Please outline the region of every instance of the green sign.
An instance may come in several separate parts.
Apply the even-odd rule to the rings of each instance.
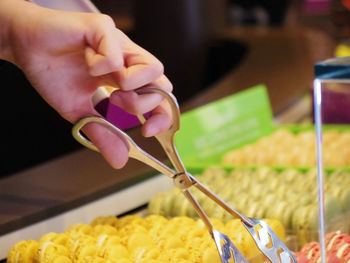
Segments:
[[[181,115],[181,127],[177,134],[175,139],[177,148],[184,163],[188,168],[193,167],[206,167],[212,165],[219,164],[224,153],[248,143],[256,140],[262,136],[269,134],[273,128],[273,117],[268,94],[264,85],[259,85],[224,98],[187,112]]]

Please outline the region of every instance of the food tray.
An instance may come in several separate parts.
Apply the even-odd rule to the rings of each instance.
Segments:
[[[181,128],[175,136],[176,145],[180,155],[185,165],[188,169],[205,168],[215,165],[227,166],[222,164],[222,158],[226,152],[242,148],[247,145],[255,142],[262,138],[270,135],[277,130],[285,129],[294,134],[299,134],[302,132],[308,132],[316,136],[315,128],[313,124],[299,125],[300,124],[280,125],[275,125],[274,122],[267,89],[264,85],[259,85],[216,101],[190,111],[186,112],[181,115]],[[343,132],[350,131],[350,125],[324,125],[322,130]],[[326,166],[327,169],[344,168],[350,167],[349,163],[344,166],[337,164],[332,166]],[[268,164],[277,168],[282,168],[290,166],[294,167],[299,165],[290,165]],[[316,160],[316,143],[314,144],[315,153],[311,157]],[[304,164],[299,167],[300,169],[309,168],[310,166]],[[228,169],[233,166],[242,165],[243,164],[227,165]],[[248,166],[254,166],[259,163],[252,163]],[[327,154],[324,148],[323,154]],[[282,142],[284,137],[280,137]]]
[[[278,170],[282,170],[288,168],[296,168],[300,170],[305,171],[311,168],[316,167],[316,160],[314,165],[289,165],[267,164],[223,164],[222,159],[226,153],[236,150],[242,149],[244,147],[248,145],[253,144],[260,140],[262,138],[268,138],[272,134],[277,131],[281,131],[285,130],[297,135],[303,132],[312,132],[315,136],[316,134],[314,125],[310,124],[305,124],[301,125],[297,124],[289,124],[287,125],[277,125],[273,126],[267,134],[260,136],[249,141],[236,147],[232,147],[231,149],[219,152],[214,156],[207,156],[203,158],[187,158],[187,156],[182,157],[187,168],[193,172],[199,172],[204,169],[210,167],[215,166],[219,166],[225,169],[229,170],[236,167],[245,167],[252,168],[262,166],[268,166]],[[341,133],[348,132],[350,136],[350,125],[323,125],[323,132],[331,132],[333,131]],[[325,165],[324,168],[327,172],[333,171],[340,168],[346,170],[350,170],[350,165],[342,166],[344,165],[337,165],[329,166]],[[314,147],[315,153],[311,156],[316,159],[316,143]],[[181,149],[181,145],[179,142],[177,147]],[[343,149],[344,145],[341,145]],[[323,152],[325,153],[325,149]]]
[[[291,249],[298,249],[307,242],[318,240],[318,219],[317,188],[313,187],[316,180],[316,170],[289,168],[254,167],[254,168],[241,167],[229,168],[213,167],[208,169],[202,169],[190,170],[200,181],[207,185],[230,205],[245,215],[258,218],[276,218],[284,224]],[[326,191],[327,231],[340,231],[347,233],[350,228],[350,171],[346,171],[340,169],[329,173],[326,182],[326,187],[330,192]],[[160,214],[166,216],[197,216],[176,188],[158,194],[151,199],[148,209],[150,213]],[[204,197],[194,188],[193,192],[209,216],[225,221],[231,218],[222,208],[212,206],[208,199]]]

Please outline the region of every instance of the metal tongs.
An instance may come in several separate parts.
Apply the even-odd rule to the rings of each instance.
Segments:
[[[86,117],[77,122],[74,126],[72,132],[75,139],[88,148],[93,150],[98,151],[97,147],[94,144],[81,134],[81,129],[88,123],[92,122],[102,124],[124,139],[129,149],[129,156],[142,162],[152,167],[161,173],[173,179],[175,184],[183,193],[195,209],[200,218],[202,219],[215,242],[222,262],[225,263],[231,262],[240,263],[244,263],[248,262],[243,255],[228,237],[214,228],[210,220],[191,192],[189,187],[194,186],[214,201],[232,215],[240,219],[253,238],[258,248],[271,262],[278,263],[286,263],[297,262],[294,256],[266,223],[261,220],[244,216],[232,208],[225,202],[206,187],[190,174],[186,170],[177,152],[174,142],[174,135],[179,130],[180,124],[180,111],[176,99],[172,94],[157,87],[145,87],[137,90],[138,94],[155,93],[159,93],[168,101],[171,107],[173,123],[171,128],[167,131],[155,136],[165,151],[175,170],[175,171],[141,149],[128,135],[112,124],[103,118],[94,116]],[[138,117],[143,124],[145,119],[142,115]]]

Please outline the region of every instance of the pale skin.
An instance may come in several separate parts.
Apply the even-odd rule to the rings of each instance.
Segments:
[[[142,127],[142,132],[145,137],[153,136],[168,129],[172,124],[167,102],[158,94],[152,94],[138,95],[135,90],[144,86],[154,85],[172,92],[172,84],[164,74],[163,64],[151,54],[137,45],[118,29],[111,18],[107,15],[99,14],[58,11],[40,7],[22,0],[0,0],[0,59],[7,60],[21,69],[33,86],[46,102],[58,112],[63,118],[72,123],[76,122],[83,117],[93,115],[100,115],[95,111],[92,101],[92,97],[97,88],[102,85],[109,85],[120,89],[111,94],[110,101],[133,114],[142,114],[152,110],[152,115]],[[88,124],[84,129],[84,133],[91,139],[111,166],[115,168],[122,168],[128,160],[128,151],[124,142],[104,128],[96,124]]]

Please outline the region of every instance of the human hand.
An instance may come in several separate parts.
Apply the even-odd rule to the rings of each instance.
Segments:
[[[98,115],[92,102],[92,97],[99,86],[106,84],[120,89],[111,94],[110,101],[133,114],[142,114],[152,110],[152,117],[142,126],[142,131],[145,136],[152,136],[168,129],[171,123],[168,106],[159,94],[150,94],[138,95],[135,89],[152,84],[170,91],[173,87],[164,74],[162,64],[152,55],[131,41],[124,33],[117,29],[112,19],[106,15],[87,13],[76,13],[46,9],[24,1],[12,0],[2,0],[0,4],[0,24],[6,25],[0,46],[4,47],[0,57],[17,65],[25,74],[32,85],[45,100],[50,105],[64,118],[73,124],[81,118],[90,115]],[[97,124],[88,124],[84,129],[84,133],[90,138],[111,165],[116,168],[124,166],[128,157],[128,151],[121,139]]]

